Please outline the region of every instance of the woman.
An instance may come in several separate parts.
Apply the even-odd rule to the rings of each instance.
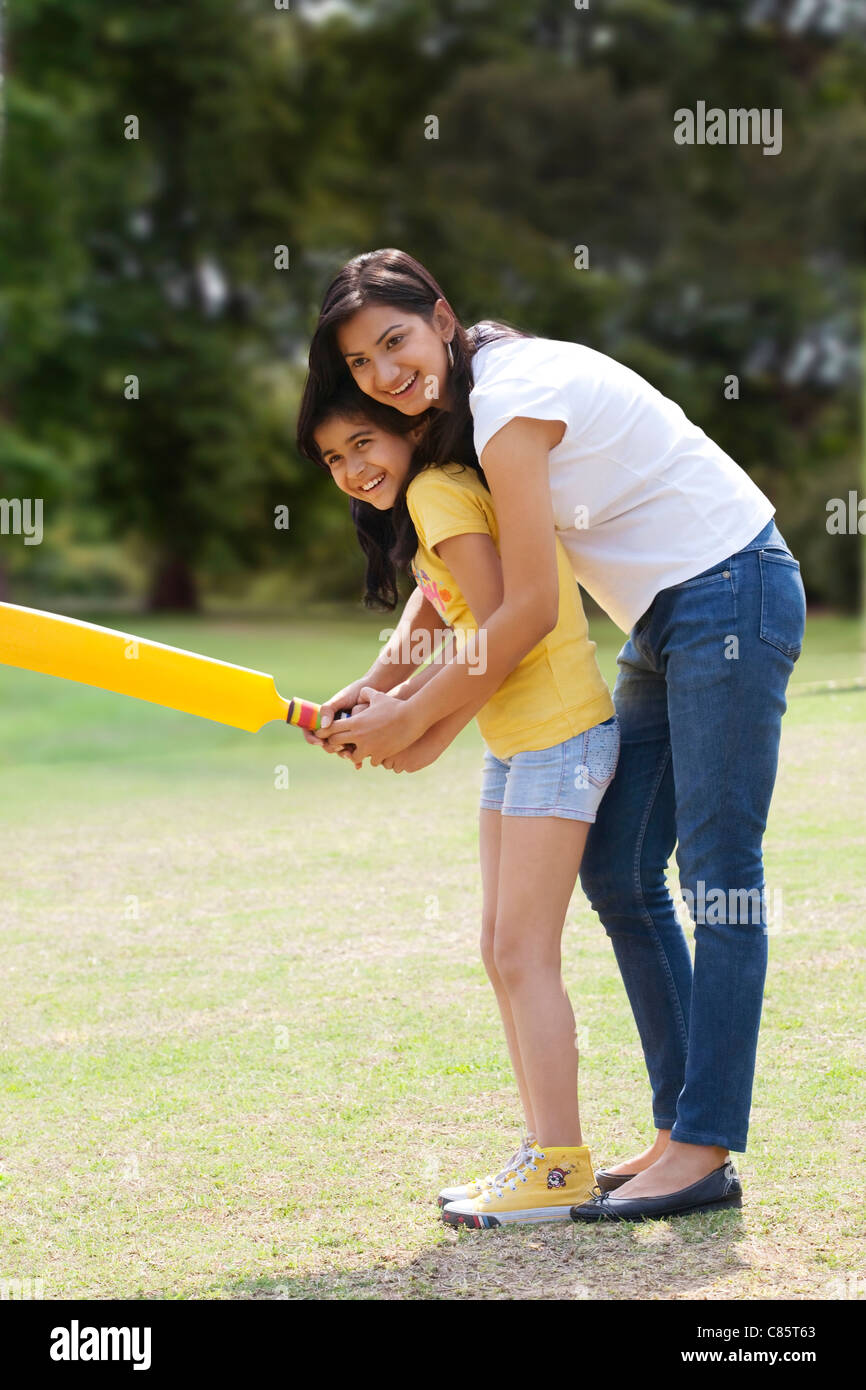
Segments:
[[[588,838],[580,880],[611,939],[639,1031],[652,1087],[656,1137],[647,1149],[599,1175],[601,1196],[573,1211],[576,1220],[642,1219],[728,1204],[741,1190],[729,1153],[745,1149],[767,954],[761,843],[774,784],[786,685],[802,643],[806,607],[798,566],[772,520],[774,507],[740,468],[670,401],[615,360],[576,344],[532,338],[490,323],[465,331],[430,273],[402,251],[384,250],[358,257],[341,270],[325,297],[313,344],[300,422],[348,374],[368,396],[424,423],[419,449],[431,460],[478,458],[493,499],[500,535],[504,598],[486,621],[486,671],[447,664],[409,701],[387,695],[397,678],[384,662],[329,700],[321,733],[332,752],[354,744],[353,759],[413,771],[432,762],[556,622],[558,590],[554,534],[564,543],[576,577],[627,634],[614,695],[622,739],[619,769]],[[681,885],[695,922],[695,967],[664,878],[675,844]],[[420,605],[410,598],[397,637],[412,633]],[[367,704],[333,728],[329,716]]]

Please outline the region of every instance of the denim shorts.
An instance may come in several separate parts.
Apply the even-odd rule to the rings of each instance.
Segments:
[[[604,722],[549,748],[518,752],[502,760],[486,750],[482,769],[481,808],[516,816],[549,816],[593,823],[603,796],[614,777],[619,755],[620,735],[618,719],[614,716]]]

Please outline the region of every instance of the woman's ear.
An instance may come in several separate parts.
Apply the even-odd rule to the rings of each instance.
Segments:
[[[450,342],[456,328],[456,317],[444,299],[440,298],[436,301],[433,311],[433,324],[437,332],[441,334],[444,342]]]

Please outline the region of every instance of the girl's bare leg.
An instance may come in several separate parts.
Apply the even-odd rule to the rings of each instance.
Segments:
[[[578,1057],[574,1017],[561,974],[561,935],[589,828],[588,823],[553,817],[502,816],[494,941],[494,967],[507,993],[539,1143],[551,1147],[569,1147],[582,1145],[577,1092]]]
[[[494,938],[497,908],[497,898],[500,867],[500,845],[502,816],[500,812],[482,808],[479,817],[479,839],[483,897],[481,947],[482,959],[494,989],[501,1015],[508,1048],[524,1113],[528,1136],[535,1136],[537,1132],[528,1088],[522,1065],[515,1027],[507,992],[495,966]]]

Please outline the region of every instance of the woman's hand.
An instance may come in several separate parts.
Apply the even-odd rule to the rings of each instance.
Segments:
[[[366,707],[366,701],[361,701],[360,693],[368,677],[364,676],[334,694],[321,707],[321,716],[325,726],[315,731],[300,729],[305,741],[312,746],[320,748],[329,753],[336,753],[345,758],[356,761],[348,747],[328,744],[328,735],[332,733],[336,714],[342,710],[353,711]]]
[[[346,720],[341,720],[326,731],[320,731],[328,740],[332,751],[339,751],[347,743],[355,746],[351,756],[356,765],[368,757],[372,766],[376,766],[406,750],[419,739],[422,731],[413,712],[412,702],[364,685],[358,693],[358,703],[366,706]]]

